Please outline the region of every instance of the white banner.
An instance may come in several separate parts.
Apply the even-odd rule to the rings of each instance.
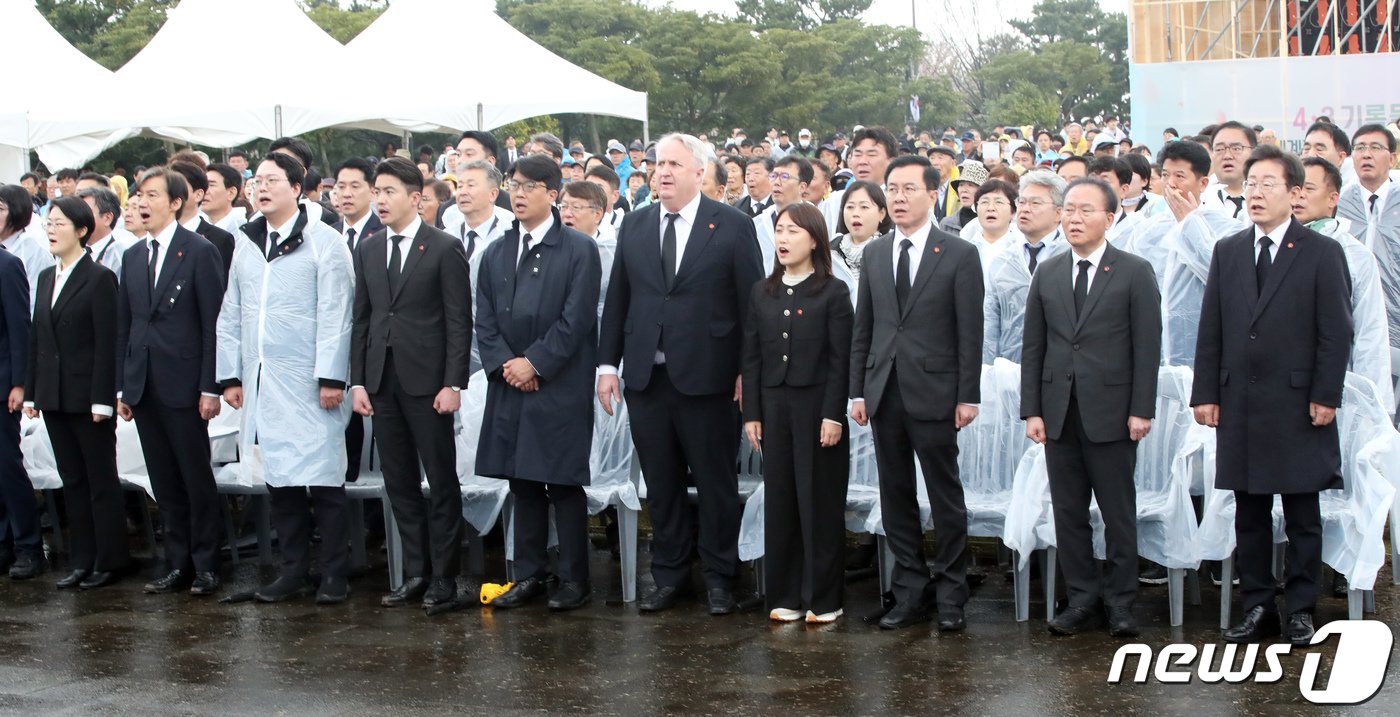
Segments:
[[[1349,134],[1365,123],[1387,123],[1400,116],[1400,54],[1380,54],[1136,64],[1130,66],[1132,139],[1158,150],[1162,144],[1162,131],[1171,126],[1187,137],[1205,126],[1230,119],[1274,129],[1286,148],[1299,152],[1306,128],[1320,116],[1327,116]]]

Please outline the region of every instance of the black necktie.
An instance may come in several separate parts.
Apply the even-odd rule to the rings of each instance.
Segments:
[[[1042,242],[1037,244],[1025,244],[1026,248],[1029,255],[1029,259],[1027,267],[1029,273],[1033,274],[1038,264],[1038,254],[1045,247]]]
[[[676,273],[677,245],[677,237],[675,227],[675,222],[679,217],[679,213],[667,213],[666,217],[667,221],[662,240],[662,268],[665,285],[668,290],[672,287]]]
[[[150,284],[153,292],[155,288],[158,276],[157,272],[160,250],[160,243],[156,240],[152,238],[149,265],[149,274]]]
[[[1076,316],[1080,315],[1087,297],[1089,286],[1089,273],[1091,265],[1090,260],[1083,259],[1078,262],[1078,272],[1074,289],[1074,300]]]
[[[1272,258],[1269,250],[1273,242],[1271,238],[1265,236],[1260,239],[1258,243],[1260,248],[1256,263],[1256,274],[1258,291],[1262,294],[1272,262]]]
[[[356,233],[354,228],[349,228],[346,233],[347,239],[347,245],[349,249],[353,252],[355,248],[355,237]]]
[[[533,240],[532,236],[528,232],[522,236],[521,251],[517,270],[524,266],[529,255],[530,247]]]
[[[1369,198],[1369,202],[1370,208],[1369,213],[1373,214],[1376,212],[1379,195],[1377,194],[1372,194]]]
[[[279,233],[274,231],[269,234],[268,260],[270,261],[275,257],[280,238]]]
[[[401,273],[402,255],[400,246],[400,242],[404,237],[401,235],[396,235],[391,237],[391,244],[392,248],[389,262],[388,273],[391,290],[398,290]]]
[[[464,238],[466,248],[465,246],[467,257],[470,259],[474,252],[475,243],[479,236],[476,231],[467,231]],[[464,223],[463,227],[464,231],[466,227]]]
[[[906,238],[900,242],[900,254],[896,269],[896,295],[900,310],[902,313],[908,299],[911,288],[910,251],[913,245],[911,240]]]
[[[1234,204],[1236,208],[1233,214],[1234,219],[1238,217],[1243,208],[1244,197],[1233,197],[1227,196],[1224,198]]]

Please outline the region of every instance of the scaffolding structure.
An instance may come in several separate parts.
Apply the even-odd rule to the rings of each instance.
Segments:
[[[1134,0],[1130,17],[1131,59],[1138,64],[1218,60],[1366,54],[1400,52],[1400,0]]]

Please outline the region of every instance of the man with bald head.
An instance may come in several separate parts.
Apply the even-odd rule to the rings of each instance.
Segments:
[[[620,230],[600,328],[598,399],[609,416],[625,395],[635,446],[647,479],[654,534],[651,568],[656,587],[638,605],[644,612],[670,609],[690,592],[691,557],[695,544],[687,493],[687,474],[693,476],[699,499],[699,549],[711,615],[731,614],[738,606],[733,593],[739,563],[737,546],[740,512],[735,461],[738,445],[736,402],[740,394],[739,358],[744,319],[751,287],[762,277],[754,223],[740,211],[701,194],[709,150],[694,136],[671,133],[656,144],[655,202],[626,216]],[[625,358],[626,373],[617,375]]]

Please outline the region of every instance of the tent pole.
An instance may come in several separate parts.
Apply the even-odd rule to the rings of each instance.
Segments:
[[[475,129],[482,132],[484,125],[484,107],[483,103],[478,103],[476,108],[477,112],[476,117],[476,125]]]
[[[402,147],[408,157],[413,158],[414,163],[417,161],[412,149],[412,135],[411,131],[405,130],[402,133]]]
[[[276,138],[281,138],[283,135],[283,126],[282,109],[281,105],[275,105],[274,126]]]
[[[643,119],[643,146],[651,144],[649,125],[649,119]]]

